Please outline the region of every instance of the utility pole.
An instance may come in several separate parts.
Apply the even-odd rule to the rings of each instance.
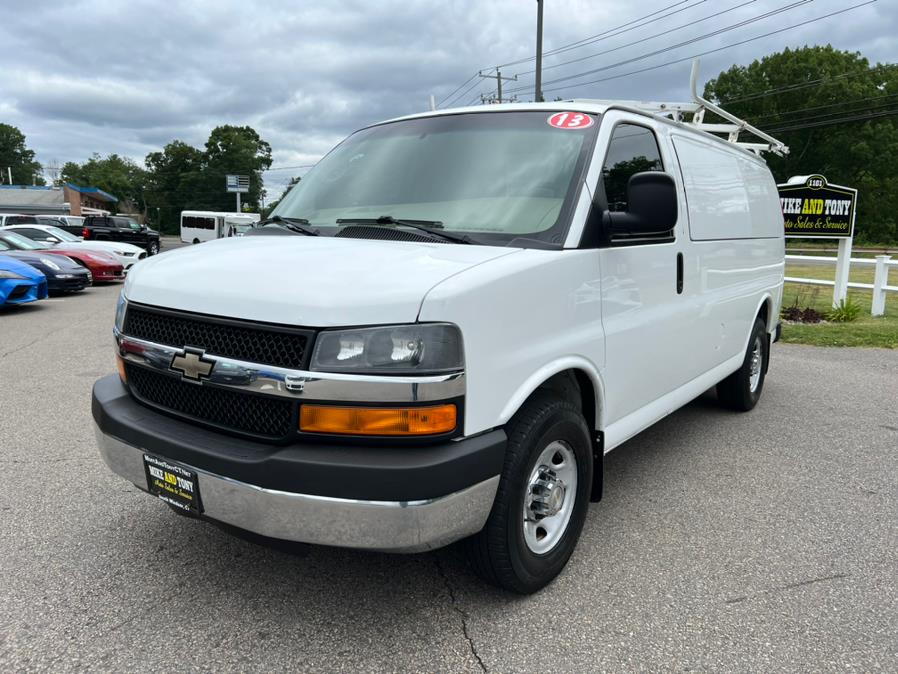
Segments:
[[[496,100],[499,104],[503,102],[502,93],[502,80],[517,81],[517,75],[510,77],[504,77],[502,76],[498,66],[497,65],[495,75],[488,74],[484,75],[482,70],[478,74],[480,78],[496,79],[497,83],[497,96]]]
[[[543,102],[541,86],[542,72],[542,44],[543,22],[543,0],[537,0],[537,25],[536,48],[535,83],[535,87],[534,98],[535,102]]]

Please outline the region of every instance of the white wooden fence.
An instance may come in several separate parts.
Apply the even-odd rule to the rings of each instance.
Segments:
[[[885,312],[886,294],[890,292],[898,293],[898,286],[888,284],[889,267],[898,267],[898,260],[893,261],[889,255],[878,255],[874,259],[864,258],[850,258],[850,265],[867,266],[875,267],[873,284],[866,283],[848,282],[846,272],[842,277],[842,282],[837,285],[837,280],[825,280],[786,276],[784,280],[788,283],[828,286],[834,288],[834,305],[838,304],[840,300],[845,298],[848,288],[871,290],[873,294],[871,312],[872,316],[882,316]],[[785,255],[786,261],[806,265],[837,266],[837,258],[833,257],[794,255]],[[836,269],[837,277],[840,276]]]

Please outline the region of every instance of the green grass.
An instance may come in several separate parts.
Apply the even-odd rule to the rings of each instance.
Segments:
[[[898,348],[898,293],[887,293],[885,316],[873,318],[870,314],[872,291],[849,289],[849,295],[862,307],[862,313],[856,321],[848,323],[792,324],[783,324],[782,342],[824,346],[837,346]],[[824,313],[832,308],[832,287],[786,283],[783,298],[783,306],[787,307],[797,303],[802,308],[810,306]],[[833,280],[835,273],[835,265],[821,266],[809,265],[787,262],[786,269],[787,276]],[[873,283],[874,270],[872,266],[854,266],[851,270],[849,280],[854,282]],[[890,271],[889,285],[898,285],[898,271],[894,268]]]

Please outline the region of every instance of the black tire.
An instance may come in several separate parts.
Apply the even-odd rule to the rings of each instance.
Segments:
[[[148,256],[152,256],[159,253],[160,246],[158,241],[151,241],[148,246]]]
[[[761,396],[769,360],[769,342],[766,330],[766,324],[761,318],[757,318],[754,324],[744,359],[741,368],[717,384],[717,393],[719,401],[725,406],[736,411],[746,412],[754,408]],[[752,371],[754,364],[759,368],[756,384],[752,387]],[[755,348],[760,349],[760,360],[755,364]]]
[[[505,462],[491,513],[483,530],[463,543],[468,557],[476,573],[492,585],[523,594],[536,592],[554,579],[566,565],[580,536],[588,506],[592,483],[592,449],[589,429],[578,407],[548,391],[538,391],[520,409],[506,427],[508,442]],[[531,474],[542,451],[555,441],[564,442],[576,459],[577,485],[570,519],[552,548],[543,554],[536,554],[529,548],[524,536],[524,498]]]

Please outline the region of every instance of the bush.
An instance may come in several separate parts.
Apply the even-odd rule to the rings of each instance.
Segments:
[[[827,314],[827,320],[834,322],[853,322],[858,318],[862,310],[860,305],[853,300],[849,295]]]

